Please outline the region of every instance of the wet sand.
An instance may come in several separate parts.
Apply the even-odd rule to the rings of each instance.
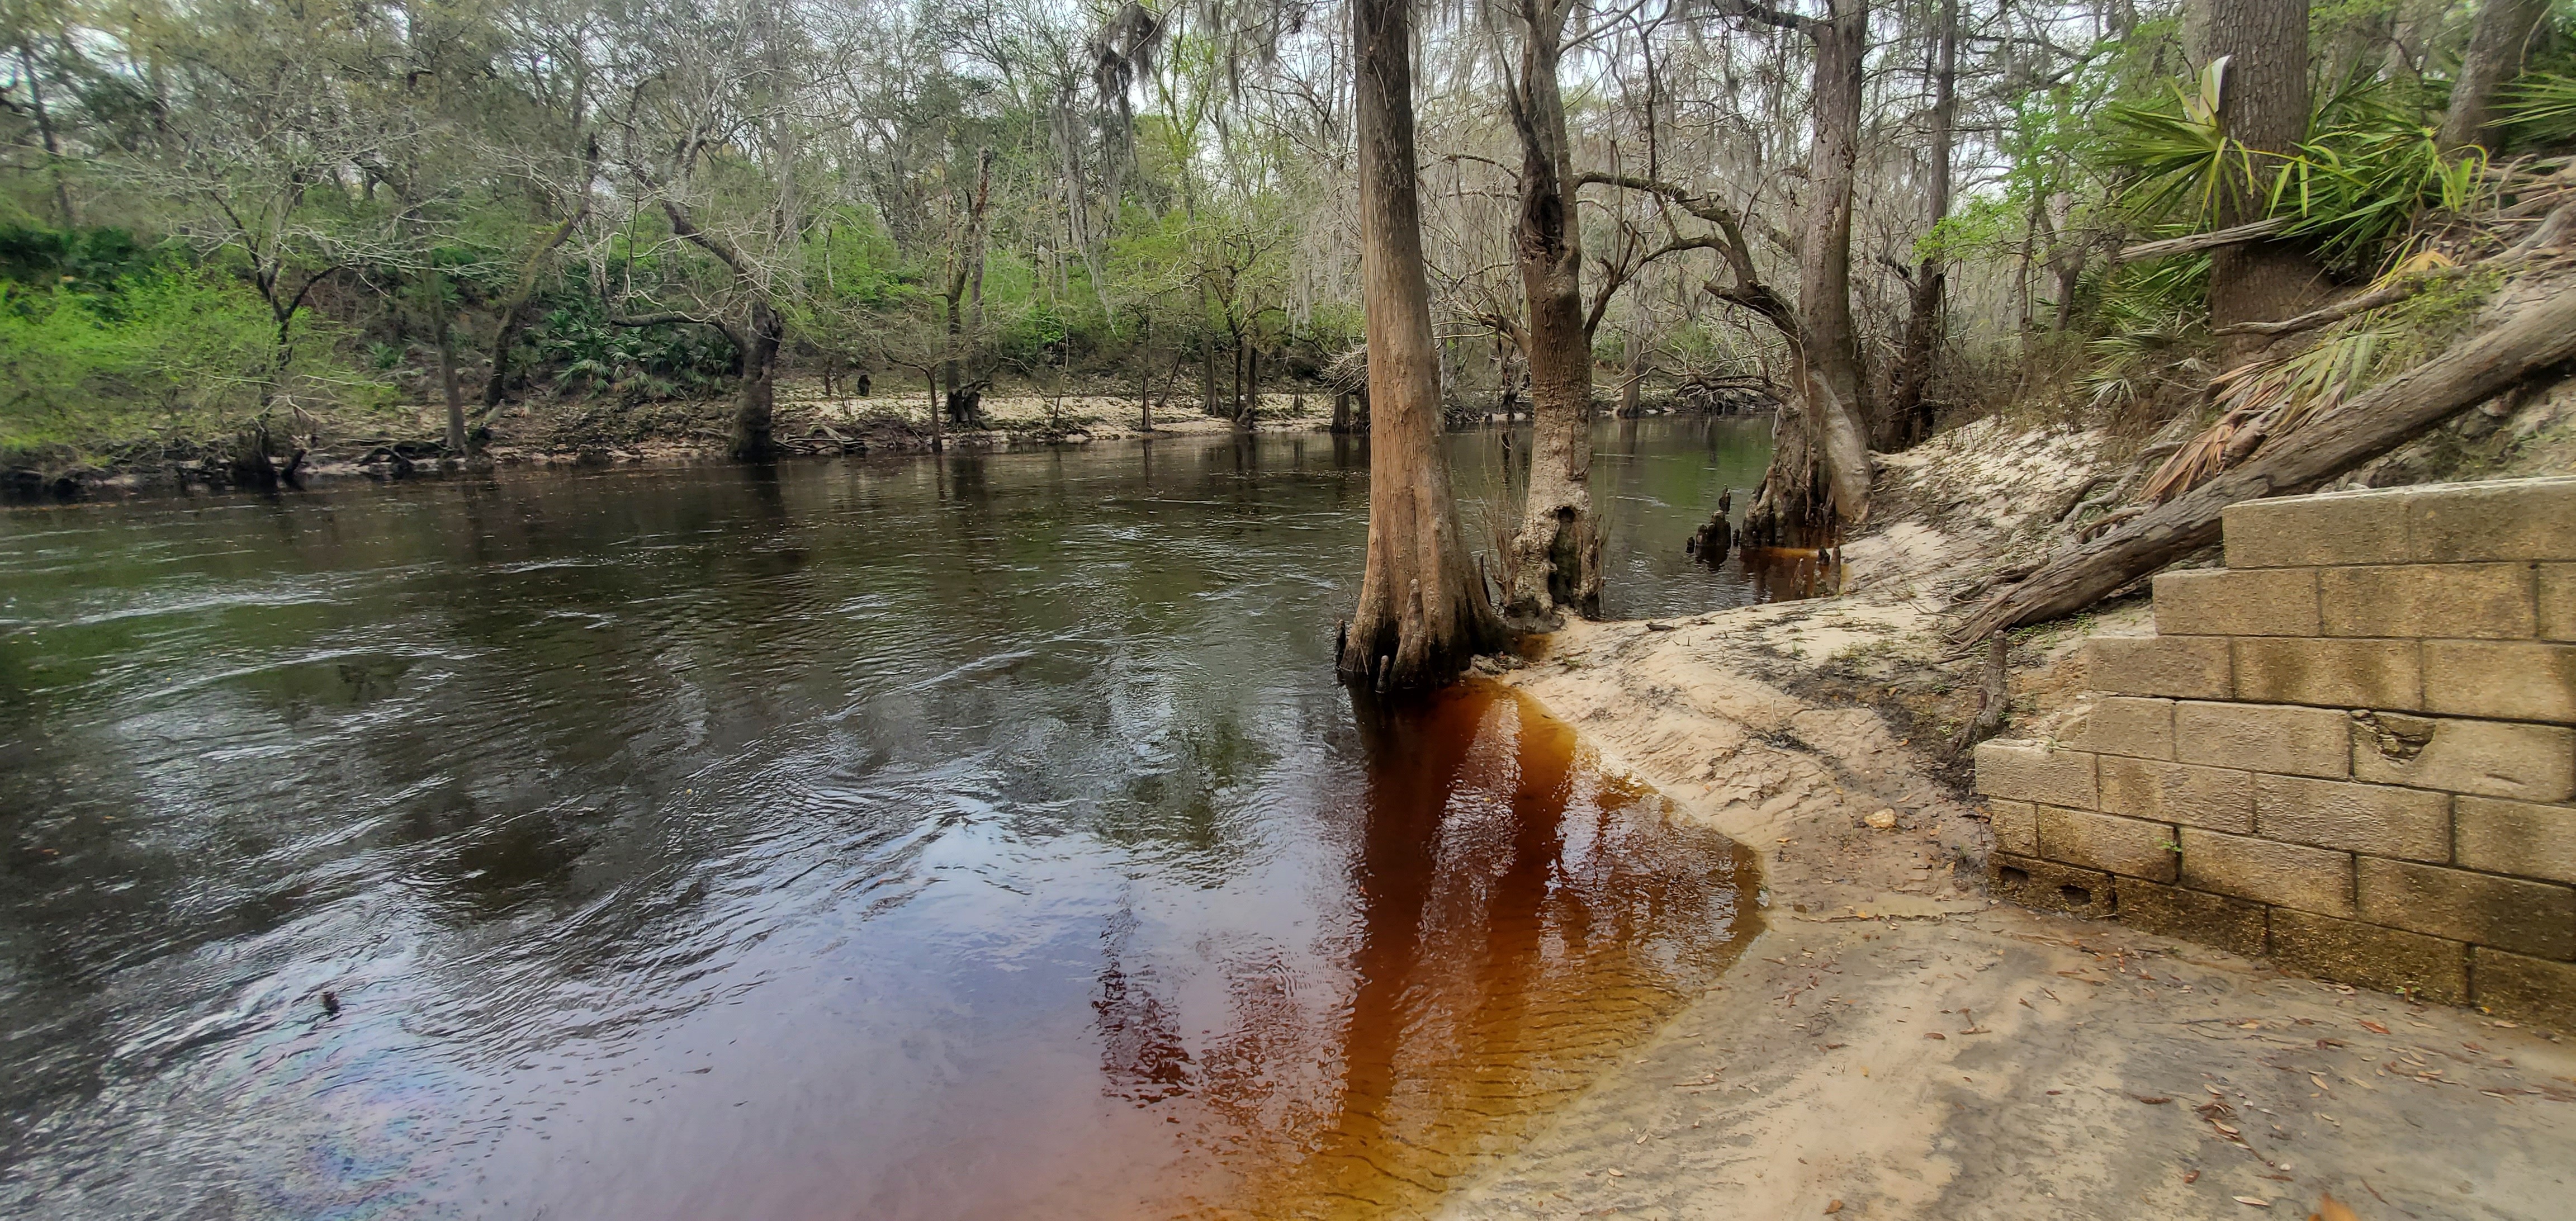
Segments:
[[[1496,1168],[1446,1200],[1440,1216],[1837,1217],[1957,1218],[2306,1216],[2329,1191],[2365,1218],[2559,1218],[2576,1195],[2576,1047],[2527,1026],[2285,975],[2264,963],[2123,928],[1990,904],[1977,877],[1988,838],[1972,809],[1930,778],[1934,763],[1867,709],[1814,707],[1759,675],[1779,662],[1893,641],[1923,626],[1916,607],[1851,599],[1648,623],[1577,624],[1554,637],[1544,659],[1506,679],[1579,729],[1587,744],[1671,796],[1686,816],[1763,850],[1769,924],[1733,971]],[[1867,824],[1882,809],[1897,814],[1888,830]]]

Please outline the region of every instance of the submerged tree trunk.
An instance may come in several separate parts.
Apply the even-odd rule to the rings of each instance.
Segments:
[[[2495,105],[2500,88],[2520,73],[2531,42],[2550,5],[2550,0],[2483,0],[2438,138],[2444,151],[2485,144],[2497,117]]]
[[[1880,442],[1882,448],[1903,448],[1929,437],[1936,409],[1925,397],[1941,341],[1946,303],[1946,266],[1937,249],[1931,249],[1919,261],[1909,288],[1909,314]],[[1957,0],[1942,0],[1933,56],[1934,99],[1926,170],[1929,224],[1935,235],[1948,214],[1951,192],[1951,159],[1956,106]]]
[[[1508,83],[1505,99],[1524,151],[1515,245],[1528,313],[1522,343],[1530,371],[1533,430],[1528,486],[1519,526],[1503,561],[1507,582],[1505,613],[1518,622],[1548,622],[1560,606],[1590,618],[1599,614],[1602,582],[1599,535],[1590,497],[1591,364],[1580,283],[1581,249],[1574,169],[1557,73],[1569,0],[1520,0],[1522,51],[1518,81]]]
[[[1410,0],[1354,0],[1356,131],[1360,178],[1361,245],[1371,425],[1370,504],[1366,565],[1357,605],[1341,641],[1338,669],[1345,679],[1387,690],[1420,690],[1444,685],[1461,672],[1476,653],[1500,645],[1504,634],[1464,543],[1440,438],[1439,375],[1420,232],[1412,97]]]
[[[2307,134],[2310,105],[2307,0],[2197,0],[2206,7],[2206,56],[2230,58],[2221,92],[2220,121],[2227,136],[2257,153],[2290,154]],[[2213,330],[2240,323],[2277,321],[2303,311],[2320,289],[2323,270],[2303,247],[2287,240],[2267,239],[2223,247],[2214,252],[2208,296]],[[2253,181],[2237,183],[2219,199],[2218,227],[2225,228],[2261,219],[2269,210],[2269,183],[2281,163],[2277,156],[2253,158]],[[2224,340],[2227,356],[2238,361],[2259,352],[2269,340],[2239,333]]]

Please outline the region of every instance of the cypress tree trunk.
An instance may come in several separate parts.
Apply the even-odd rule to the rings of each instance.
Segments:
[[[1506,100],[1524,151],[1515,245],[1527,308],[1524,348],[1530,370],[1533,430],[1529,480],[1520,526],[1505,555],[1506,613],[1518,622],[1543,623],[1561,606],[1587,617],[1599,614],[1602,577],[1599,567],[1600,543],[1588,487],[1591,448],[1591,361],[1580,286],[1581,248],[1574,173],[1558,76],[1563,28],[1571,5],[1565,0],[1522,0],[1516,14],[1522,29],[1520,75]]]
[[[1797,21],[1815,43],[1814,134],[1809,167],[1810,200],[1800,258],[1801,286],[1793,350],[1798,395],[1783,405],[1774,426],[1774,455],[1746,524],[1775,541],[1803,543],[1830,534],[1837,523],[1857,523],[1867,514],[1870,477],[1858,340],[1851,313],[1849,289],[1850,228],[1867,38],[1867,0],[1831,0],[1828,17]]]
[[[1440,450],[1439,354],[1433,342],[1416,185],[1409,0],[1353,0],[1363,295],[1365,304],[1371,434],[1370,507],[1366,565],[1357,606],[1343,637],[1337,669],[1346,679],[1386,690],[1422,690],[1447,684],[1478,652],[1500,645],[1504,634],[1464,544],[1444,456]]]

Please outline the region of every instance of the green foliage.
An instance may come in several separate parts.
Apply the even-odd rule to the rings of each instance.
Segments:
[[[2554,147],[2576,141],[2576,76],[2537,72],[2524,75],[2505,90],[2504,116],[2509,130],[2518,140],[2535,146]]]
[[[2114,267],[2102,280],[2096,319],[2103,332],[2086,346],[2092,365],[2081,384],[2088,403],[2101,411],[2118,411],[2151,398],[2172,370],[2177,358],[2190,355],[2207,342],[2206,298],[2211,260],[2205,255]]]
[[[2473,147],[2451,156],[2442,153],[2424,100],[2374,78],[2354,78],[2333,93],[2318,108],[2310,137],[2278,172],[2271,192],[2273,213],[2295,217],[2285,233],[2314,241],[2321,261],[2357,273],[2376,271],[2415,216],[2429,209],[2464,210],[2477,202],[2486,166],[2483,152]]]
[[[2167,97],[2149,103],[2112,105],[2106,112],[2108,138],[2103,149],[2105,160],[2130,178],[2124,201],[2132,215],[2145,223],[2208,227],[2227,197],[2254,189],[2257,175],[2249,152],[2225,135],[2219,118],[2227,56],[2212,61],[2189,86],[2173,84]]]
[[[382,405],[383,387],[338,368],[323,337],[309,334],[296,364],[280,376],[275,369],[274,325],[258,296],[220,276],[158,269],[120,282],[112,294],[85,294],[70,286],[0,285],[0,455],[11,461],[74,464],[138,447],[230,433],[257,416],[271,378],[303,400],[364,409]]]
[[[2347,273],[2367,274],[2390,262],[2397,238],[2427,209],[2465,209],[2477,203],[2486,170],[2483,152],[2473,148],[2446,155],[2439,147],[2428,97],[2421,89],[2399,89],[2376,77],[2357,74],[2323,97],[2311,120],[2309,136],[2286,156],[2255,152],[2223,134],[2218,117],[2226,61],[2223,57],[2206,68],[2189,89],[2176,85],[2156,103],[2115,105],[2107,112],[2111,135],[2104,148],[2105,160],[2125,177],[2124,202],[2133,221],[2154,232],[2202,232],[2216,225],[2226,200],[2248,196],[2263,200],[2267,214],[2288,219],[2284,234],[2309,241],[2322,261]]]
[[[169,261],[168,251],[145,245],[131,230],[114,227],[59,229],[26,225],[0,225],[0,279],[31,285],[62,285],[84,294],[112,291],[117,281]]]

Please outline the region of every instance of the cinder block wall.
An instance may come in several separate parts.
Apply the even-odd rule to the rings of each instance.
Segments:
[[[2323,977],[2576,1027],[2576,579],[2576,477],[2461,484],[2259,501],[2229,508],[2224,523],[2225,569],[2169,573],[2154,579],[2155,636],[2090,640],[2086,652],[2096,704],[2081,726],[2057,743],[1992,741],[1977,748],[1976,772],[1997,839],[1992,878],[2004,897],[2027,906],[2099,916],[2253,955]]]

